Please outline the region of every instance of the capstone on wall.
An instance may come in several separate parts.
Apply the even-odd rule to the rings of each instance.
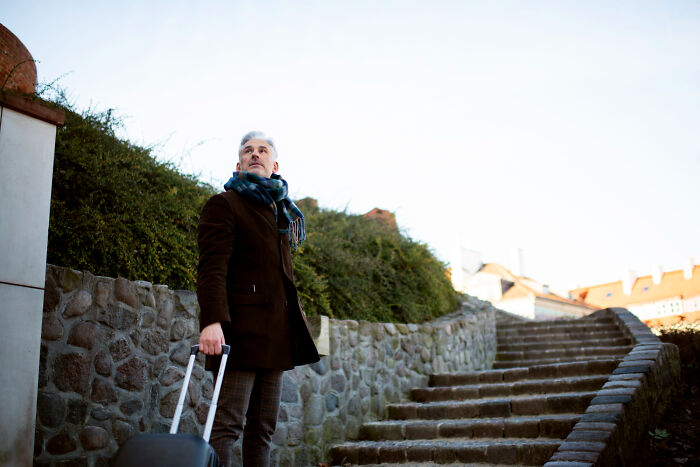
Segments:
[[[198,341],[198,306],[194,292],[172,291],[165,286],[95,276],[89,273],[51,266],[47,267],[36,426],[35,466],[73,465],[78,466],[105,466],[122,443],[139,432],[168,432],[187,363],[190,345]],[[411,388],[425,386],[430,374],[490,368],[496,353],[495,312],[490,304],[468,297],[459,311],[423,325],[330,320],[330,354],[317,363],[285,372],[278,428],[273,437],[272,464],[282,466],[314,465],[328,459],[327,452],[334,443],[357,437],[361,423],[382,418],[389,403],[405,400]],[[203,369],[201,354],[194,369],[179,432],[201,434],[212,392],[212,374]],[[235,449],[240,458],[240,441]]]

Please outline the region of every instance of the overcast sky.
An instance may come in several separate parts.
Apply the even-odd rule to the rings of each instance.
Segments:
[[[139,1],[101,2],[4,0],[0,21],[20,38],[37,61],[40,82],[59,80],[79,108],[116,108],[125,119],[125,138],[156,149],[157,156],[219,187],[233,172],[239,138],[251,128],[266,131],[278,141],[280,171],[295,198],[312,196],[323,206],[360,214],[376,207],[396,212],[398,223],[411,237],[429,244],[442,260],[454,261],[459,247],[481,251],[484,260],[508,264],[512,249],[523,248],[526,275],[561,289],[617,280],[627,266],[646,276],[657,263],[667,270],[680,269],[687,257],[700,258],[700,1],[404,1]]]

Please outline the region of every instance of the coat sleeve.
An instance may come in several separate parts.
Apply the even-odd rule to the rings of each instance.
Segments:
[[[233,248],[235,217],[231,207],[221,194],[209,198],[202,211],[198,226],[198,236],[199,258],[197,278],[197,295],[200,308],[200,330],[213,323],[230,321],[230,317],[227,299],[227,271]]]

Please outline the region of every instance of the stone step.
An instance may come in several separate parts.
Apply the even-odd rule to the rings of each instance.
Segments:
[[[591,347],[585,346],[585,347],[561,349],[543,349],[524,351],[497,351],[496,360],[501,361],[525,360],[538,359],[561,359],[565,357],[596,355],[617,355],[622,352],[627,353],[632,350],[633,346],[595,346]]]
[[[448,467],[452,466],[457,467],[465,467],[465,464],[461,463],[452,463],[448,464],[431,462],[407,463],[403,462],[399,464],[393,463],[382,463],[378,465],[381,467],[426,467],[437,466]],[[479,463],[469,463],[467,467],[505,467],[507,464]],[[341,467],[356,467],[357,464],[344,463]],[[574,465],[573,467],[578,467]]]
[[[615,325],[615,322],[611,319],[588,319],[584,318],[582,319],[560,320],[537,321],[514,322],[501,324],[497,329],[534,329],[564,327],[584,325]]]
[[[588,355],[554,358],[533,359],[502,361],[495,361],[493,367],[495,369],[504,369],[528,367],[533,365],[537,365],[559,363],[565,363],[583,361],[602,359],[609,359],[615,357],[624,357],[630,350],[621,350],[618,352],[611,352],[606,355]]]
[[[545,415],[502,418],[492,418],[453,420],[448,421],[440,420],[406,420],[373,422],[363,424],[360,429],[360,438],[364,440],[380,441],[387,440],[454,438],[536,438],[540,437],[564,439],[570,433],[575,423],[580,419],[580,414],[562,414],[560,415]]]
[[[502,343],[497,346],[497,352],[540,350],[541,349],[563,349],[587,347],[622,346],[631,344],[630,338],[625,337],[616,337],[618,338],[578,340],[551,342],[542,341],[519,343]]]
[[[619,330],[615,331],[595,332],[554,333],[550,334],[540,334],[509,336],[497,336],[497,345],[507,345],[519,343],[542,342],[555,342],[577,340],[595,340],[625,337]]]
[[[618,326],[614,324],[605,325],[591,324],[578,324],[580,325],[560,326],[553,327],[551,326],[543,326],[540,328],[517,328],[497,329],[497,337],[516,336],[523,335],[521,336],[542,335],[555,334],[568,333],[566,334],[587,332],[591,333],[608,332],[621,332]]]
[[[416,388],[411,391],[411,399],[416,402],[459,400],[466,400],[493,397],[533,394],[549,394],[584,391],[597,391],[606,383],[609,375],[602,375],[584,376],[561,378],[535,379],[503,383],[487,383],[470,385],[438,387]]]
[[[503,438],[496,440],[475,440],[453,439],[397,441],[364,441],[337,445],[330,450],[334,465],[344,465],[348,463],[358,465],[370,465],[413,462],[445,464],[456,463],[461,465],[478,463],[512,465],[543,465],[561,444],[562,440],[558,439],[537,438],[524,440],[518,439]]]
[[[510,369],[500,369],[447,374],[432,374],[429,379],[429,386],[435,387],[444,386],[455,386],[485,383],[505,383],[535,379],[556,378],[562,378],[587,375],[609,375],[617,366],[622,359],[620,356],[611,358],[576,362],[535,365],[527,367]]]
[[[422,419],[426,420],[507,417],[515,415],[528,415],[572,413],[583,413],[597,392],[595,391],[552,394],[542,394],[482,399],[467,401],[443,401],[418,403],[414,402],[407,402],[387,405],[387,418],[393,420]]]

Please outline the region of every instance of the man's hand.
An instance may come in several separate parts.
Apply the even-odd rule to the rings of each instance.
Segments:
[[[221,345],[226,343],[220,322],[216,322],[205,327],[200,334],[199,347],[200,351],[207,355],[218,355],[222,353]]]

